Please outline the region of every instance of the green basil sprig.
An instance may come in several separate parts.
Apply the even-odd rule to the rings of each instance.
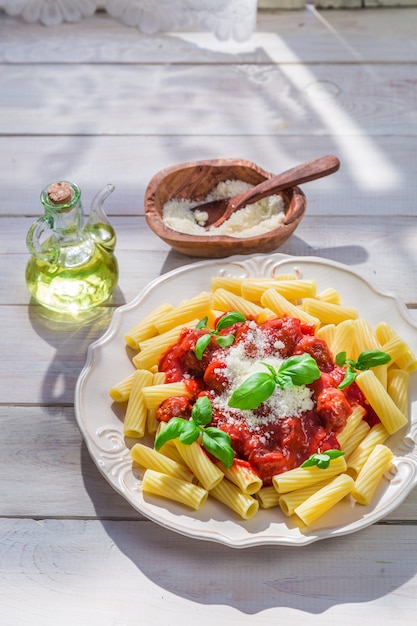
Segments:
[[[302,468],[316,466],[321,469],[326,469],[329,467],[331,460],[339,457],[344,455],[346,452],[339,450],[335,449],[331,449],[324,452],[319,452],[312,455],[305,461],[301,465]]]
[[[206,450],[221,461],[228,469],[233,464],[234,452],[231,446],[231,439],[229,435],[220,429],[215,427],[206,427],[212,421],[212,409],[210,401],[207,396],[200,396],[192,408],[191,419],[187,419],[179,417],[174,417],[170,419],[166,426],[155,439],[155,449],[158,450],[168,441],[178,438],[181,443],[188,445],[193,444],[201,435],[201,443]]]
[[[210,332],[199,337],[196,343],[195,353],[198,359],[201,360],[204,352],[211,340],[212,336],[216,337],[216,343],[221,347],[227,347],[233,344],[235,338],[233,334],[225,335],[223,336],[219,335],[219,331],[229,327],[238,322],[245,322],[246,318],[242,313],[236,312],[229,312],[222,316],[216,324],[215,329],[210,329],[207,324],[208,320],[207,316],[198,322],[195,329],[206,329]]]
[[[311,383],[320,378],[321,374],[316,362],[313,357],[307,353],[302,353],[304,354],[292,356],[282,362],[277,371],[268,363],[262,363],[270,372],[258,372],[248,377],[233,393],[228,403],[230,407],[235,408],[252,410],[258,408],[260,404],[270,397],[277,386],[284,388],[289,388]]]
[[[391,359],[390,355],[385,352],[378,350],[366,350],[361,352],[356,361],[346,358],[346,352],[341,352],[337,354],[335,360],[336,364],[342,367],[347,366],[343,381],[339,384],[338,389],[344,389],[353,383],[357,376],[357,371],[362,371],[388,363]]]

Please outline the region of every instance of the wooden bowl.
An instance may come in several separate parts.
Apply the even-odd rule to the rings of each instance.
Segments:
[[[166,226],[162,220],[163,207],[168,200],[175,199],[194,200],[203,202],[207,195],[219,182],[229,180],[241,180],[253,185],[273,176],[252,162],[239,159],[221,159],[190,162],[177,165],[162,170],[151,179],[145,193],[145,214],[148,225],[158,236],[176,250],[184,254],[197,257],[220,258],[229,256],[271,252],[276,249],[291,236],[303,217],[306,207],[306,198],[300,188],[294,187],[281,192],[285,206],[285,222],[278,227],[263,234],[246,238],[227,236],[207,236],[183,234]]]

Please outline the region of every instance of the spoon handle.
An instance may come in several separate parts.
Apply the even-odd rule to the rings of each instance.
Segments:
[[[340,165],[339,159],[333,155],[322,156],[294,167],[268,179],[245,192],[241,193],[230,200],[225,212],[225,220],[232,213],[238,209],[246,205],[257,201],[278,191],[329,175],[337,171]]]

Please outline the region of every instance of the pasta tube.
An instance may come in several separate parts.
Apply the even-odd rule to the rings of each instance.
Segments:
[[[127,401],[131,392],[134,375],[135,372],[132,372],[129,376],[121,381],[115,385],[109,390],[109,394],[112,399],[116,402],[123,402]]]
[[[352,493],[353,498],[361,504],[366,505],[370,503],[379,484],[384,474],[391,466],[393,457],[393,453],[389,448],[382,444],[378,444],[372,451],[358,475],[356,479]]]
[[[364,408],[358,405],[353,409],[351,414],[348,417],[345,426],[341,432],[337,434],[337,440],[342,450],[345,450],[345,446],[351,438],[352,434],[356,429],[362,420],[366,412]]]
[[[217,464],[220,469],[229,480],[236,485],[245,493],[252,495],[261,489],[263,483],[259,475],[248,465],[240,464],[235,461],[230,468],[226,468],[221,462]]]
[[[352,478],[346,474],[342,474],[337,476],[327,485],[323,487],[317,492],[311,496],[295,509],[296,515],[308,526],[324,514],[351,492],[354,487],[354,482]]]
[[[267,290],[271,288],[275,290],[285,298],[291,301],[306,297],[314,297],[316,293],[316,283],[312,280],[301,280],[251,279],[245,279],[242,283],[242,296],[247,299],[254,302],[259,302],[263,293]]]
[[[181,324],[184,324],[197,318],[197,321],[207,315],[212,307],[213,303],[213,295],[210,293],[202,292],[197,296],[189,300],[182,301],[176,308],[162,315],[157,319],[155,321],[155,325],[159,333],[162,334]]]
[[[142,488],[144,492],[149,493],[175,501],[190,507],[195,510],[200,509],[208,497],[208,491],[199,486],[175,477],[155,471],[151,469],[147,469],[144,474],[142,482]]]
[[[231,311],[237,311],[243,314],[247,318],[252,318],[257,319],[260,314],[263,313],[263,308],[253,303],[241,296],[234,294],[223,289],[217,289],[214,293],[214,302],[213,307],[224,312]]]
[[[283,513],[287,516],[292,516],[294,513],[296,508],[302,504],[306,500],[318,491],[324,486],[329,484],[332,480],[331,478],[326,481],[311,485],[279,496],[279,505]]]
[[[357,318],[358,314],[356,308],[348,307],[333,303],[311,298],[305,298],[303,301],[303,310],[312,316],[318,318],[322,324],[329,324],[331,323],[336,325],[348,319],[352,320]]]
[[[147,414],[147,409],[143,393],[143,388],[152,383],[153,376],[148,370],[137,370],[134,374],[131,391],[128,402],[123,426],[124,434],[128,437],[140,438],[144,436],[146,428]]]
[[[320,322],[318,318],[314,317],[286,300],[283,296],[273,289],[271,288],[266,290],[261,297],[261,305],[270,309],[279,317],[286,316],[294,317],[300,319],[304,322],[312,325],[317,328],[320,326]]]
[[[210,490],[210,494],[216,499],[220,501],[246,520],[251,518],[255,515],[259,508],[259,502],[253,497],[247,494],[245,494],[235,485],[229,482],[226,478]]]
[[[390,396],[396,405],[404,415],[408,418],[409,410],[409,394],[408,390],[409,378],[409,374],[405,370],[389,368],[388,373],[387,390]]]
[[[277,506],[279,503],[279,499],[280,497],[276,490],[273,486],[267,486],[262,488],[253,495],[258,500],[259,504],[262,509],[268,509]]]
[[[280,494],[299,489],[318,483],[328,478],[332,478],[337,475],[345,471],[347,466],[344,455],[331,460],[327,469],[321,469],[316,466],[302,467],[298,467],[278,475],[273,476],[272,481],[275,488]]]
[[[191,322],[185,324],[181,324],[160,335],[158,335],[140,343],[139,346],[140,351],[132,359],[133,364],[139,369],[149,369],[154,366],[158,365],[161,357],[179,338],[181,331],[186,328],[194,328],[198,322],[196,319]]]
[[[191,471],[183,465],[180,464],[170,458],[165,456],[158,451],[145,445],[137,442],[131,449],[130,454],[133,460],[139,465],[147,469],[150,469],[179,478],[188,482],[193,482],[193,475]]]
[[[191,397],[192,395],[182,380],[177,382],[145,386],[142,391],[146,405],[148,409],[157,409],[163,401],[170,397],[179,396],[186,396]]]
[[[382,424],[377,424],[370,429],[368,433],[349,457],[347,461],[347,470],[350,475],[357,476],[357,475],[369,456],[376,444],[383,444],[388,437],[388,433]]]
[[[175,308],[170,304],[164,303],[155,309],[139,323],[128,331],[124,336],[124,339],[127,345],[134,349],[139,350],[139,343],[157,334],[158,334],[154,321],[161,315]]]
[[[402,340],[389,324],[382,322],[377,325],[375,330],[377,338],[382,345],[385,345],[389,341],[395,338],[401,342]],[[410,347],[406,344],[407,350],[404,354],[397,358],[396,362],[399,368],[405,370],[410,373],[417,369],[417,356],[411,351]]]
[[[406,425],[408,421],[406,416],[401,412],[387,392],[372,370],[367,370],[357,374],[356,382],[389,434],[393,434]]]
[[[210,491],[224,479],[224,474],[209,458],[203,450],[199,443],[196,441],[189,445],[181,443],[177,438],[175,444],[186,465],[192,472],[205,489]]]

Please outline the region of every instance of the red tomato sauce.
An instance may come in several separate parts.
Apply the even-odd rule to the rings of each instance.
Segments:
[[[271,484],[272,476],[297,467],[314,453],[340,448],[337,439],[355,405],[362,405],[366,411],[365,418],[371,426],[379,420],[355,383],[343,390],[337,388],[344,377],[345,370],[335,364],[334,359],[325,341],[315,336],[313,328],[297,319],[283,317],[259,325],[254,322],[240,322],[220,332],[220,336],[232,333],[235,337],[234,343],[229,348],[220,348],[213,336],[200,361],[195,354],[196,340],[208,331],[193,329],[183,330],[177,343],[172,346],[160,360],[159,370],[166,373],[166,382],[184,381],[192,397],[170,398],[163,402],[157,412],[157,419],[168,422],[174,416],[190,417],[193,404],[200,395],[207,395],[211,400],[213,411],[211,426],[216,426],[230,435],[236,459],[249,463],[266,485]],[[275,412],[264,402],[247,417],[247,412],[228,407],[221,399],[230,396],[231,381],[227,361],[230,350],[240,346],[244,359],[261,360],[269,357],[282,359],[308,352],[316,361],[322,376],[308,387],[311,406],[307,410],[297,411],[293,414]],[[263,340],[260,354],[259,338]]]

